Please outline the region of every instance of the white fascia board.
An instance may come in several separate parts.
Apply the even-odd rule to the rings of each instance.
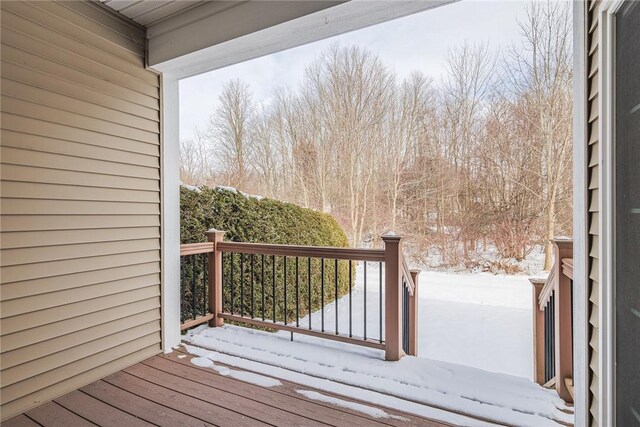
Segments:
[[[190,10],[195,15],[185,16],[180,15],[173,19],[183,19],[179,22],[166,21],[148,29],[148,65],[161,72],[168,72],[180,79],[228,66],[233,64],[323,39],[451,3],[459,0],[375,1],[353,0],[346,2],[324,1],[250,1],[223,8],[214,2],[208,15],[204,12],[197,21],[193,21],[199,8]]]

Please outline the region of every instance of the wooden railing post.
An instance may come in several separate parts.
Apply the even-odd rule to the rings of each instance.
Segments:
[[[224,319],[218,316],[222,313],[222,253],[218,248],[218,243],[222,242],[224,237],[225,232],[219,230],[211,229],[206,232],[208,241],[214,244],[213,252],[209,254],[208,273],[209,311],[215,315],[209,322],[209,326],[214,327],[224,326]]]
[[[389,361],[398,361],[402,356],[402,325],[401,321],[402,309],[402,302],[401,298],[402,292],[402,265],[401,238],[393,233],[389,232],[381,237],[385,244],[385,359]]]
[[[563,274],[562,267],[562,258],[572,258],[572,241],[565,239],[556,239],[554,242],[554,249],[555,261],[553,266],[557,285],[555,297],[555,324],[556,356],[555,362],[556,384],[556,389],[560,397],[567,402],[574,402],[567,385],[565,379],[573,377],[572,319],[572,307],[571,284],[570,278]]]
[[[545,279],[541,279],[531,278],[530,281],[532,285],[532,295],[533,299],[532,303],[533,321],[533,378],[535,382],[541,385],[545,384],[545,343],[544,328],[545,326],[544,311],[539,309],[539,298],[546,281]]]
[[[412,270],[410,271],[414,287],[414,293],[409,298],[409,317],[410,321],[409,350],[409,354],[413,356],[418,356],[418,347],[419,309],[418,291],[419,289],[418,283],[420,270]]]

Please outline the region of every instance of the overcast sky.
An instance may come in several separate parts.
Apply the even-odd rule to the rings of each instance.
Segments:
[[[295,87],[303,75],[304,69],[322,50],[335,43],[345,46],[354,45],[365,47],[378,54],[385,65],[393,69],[401,79],[417,69],[436,80],[440,79],[444,70],[444,64],[448,50],[465,42],[486,42],[492,50],[496,51],[519,41],[520,33],[517,20],[524,20],[527,1],[464,0],[460,2],[419,13],[413,15],[252,60],[180,81],[180,138],[190,138],[196,126],[204,128],[217,104],[218,97],[225,82],[236,77],[248,83],[257,102],[267,102],[274,90],[280,87]]]

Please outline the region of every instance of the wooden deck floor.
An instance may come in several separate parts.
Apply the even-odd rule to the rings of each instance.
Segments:
[[[263,387],[222,375],[210,369],[197,367],[190,362],[192,356],[175,352],[169,355],[159,355],[40,406],[3,423],[5,427],[26,426],[145,426],[152,425],[175,426],[256,426],[265,425],[288,426],[309,426],[326,425],[355,427],[360,426],[413,426],[440,427],[446,425],[384,407],[385,412],[398,418],[374,418],[362,412],[325,402],[309,399],[296,390],[314,390],[308,387],[283,381],[281,386]],[[333,396],[345,401],[356,402],[341,396]],[[331,394],[323,391],[318,391],[326,396]],[[373,405],[365,402],[357,402],[369,406]]]

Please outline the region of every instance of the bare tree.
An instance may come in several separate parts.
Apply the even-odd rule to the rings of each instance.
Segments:
[[[213,160],[211,149],[207,135],[197,127],[194,131],[193,138],[181,140],[179,148],[180,160],[180,179],[182,183],[193,185],[208,184],[215,172],[212,166]]]
[[[227,184],[241,188],[245,183],[248,175],[247,157],[250,150],[249,146],[250,142],[249,135],[254,108],[251,94],[247,84],[236,79],[227,82],[219,98],[219,105],[210,121],[210,138],[214,144],[216,156],[227,168]]]
[[[527,108],[527,116],[534,130],[527,142],[528,148],[537,151],[539,160],[539,171],[543,186],[540,196],[544,207],[545,239],[545,255],[544,270],[550,269],[552,261],[552,241],[556,232],[556,217],[559,206],[563,209],[570,209],[571,204],[567,202],[570,195],[562,194],[563,182],[571,179],[571,125],[572,121],[571,96],[572,65],[571,56],[571,20],[570,3],[545,1],[529,3],[526,20],[520,24],[524,41],[524,48],[511,50],[511,63],[507,68],[510,82],[515,96],[523,100]]]
[[[543,241],[547,246],[555,234],[570,229],[571,163],[571,73],[568,4],[531,2],[527,19],[521,25],[525,47],[494,55],[486,44],[464,44],[450,51],[443,80],[435,82],[417,72],[402,80],[366,48],[333,46],[322,52],[306,69],[300,86],[278,89],[264,106],[255,106],[247,85],[235,79],[226,83],[206,136],[196,133],[195,141],[181,143],[181,178],[188,183],[217,182],[331,213],[343,225],[354,245],[368,244],[387,228],[412,237],[406,242],[421,255],[439,254],[440,264],[473,268],[495,265],[508,269],[502,260],[520,260]],[[549,251],[544,264],[548,267],[551,261]]]

